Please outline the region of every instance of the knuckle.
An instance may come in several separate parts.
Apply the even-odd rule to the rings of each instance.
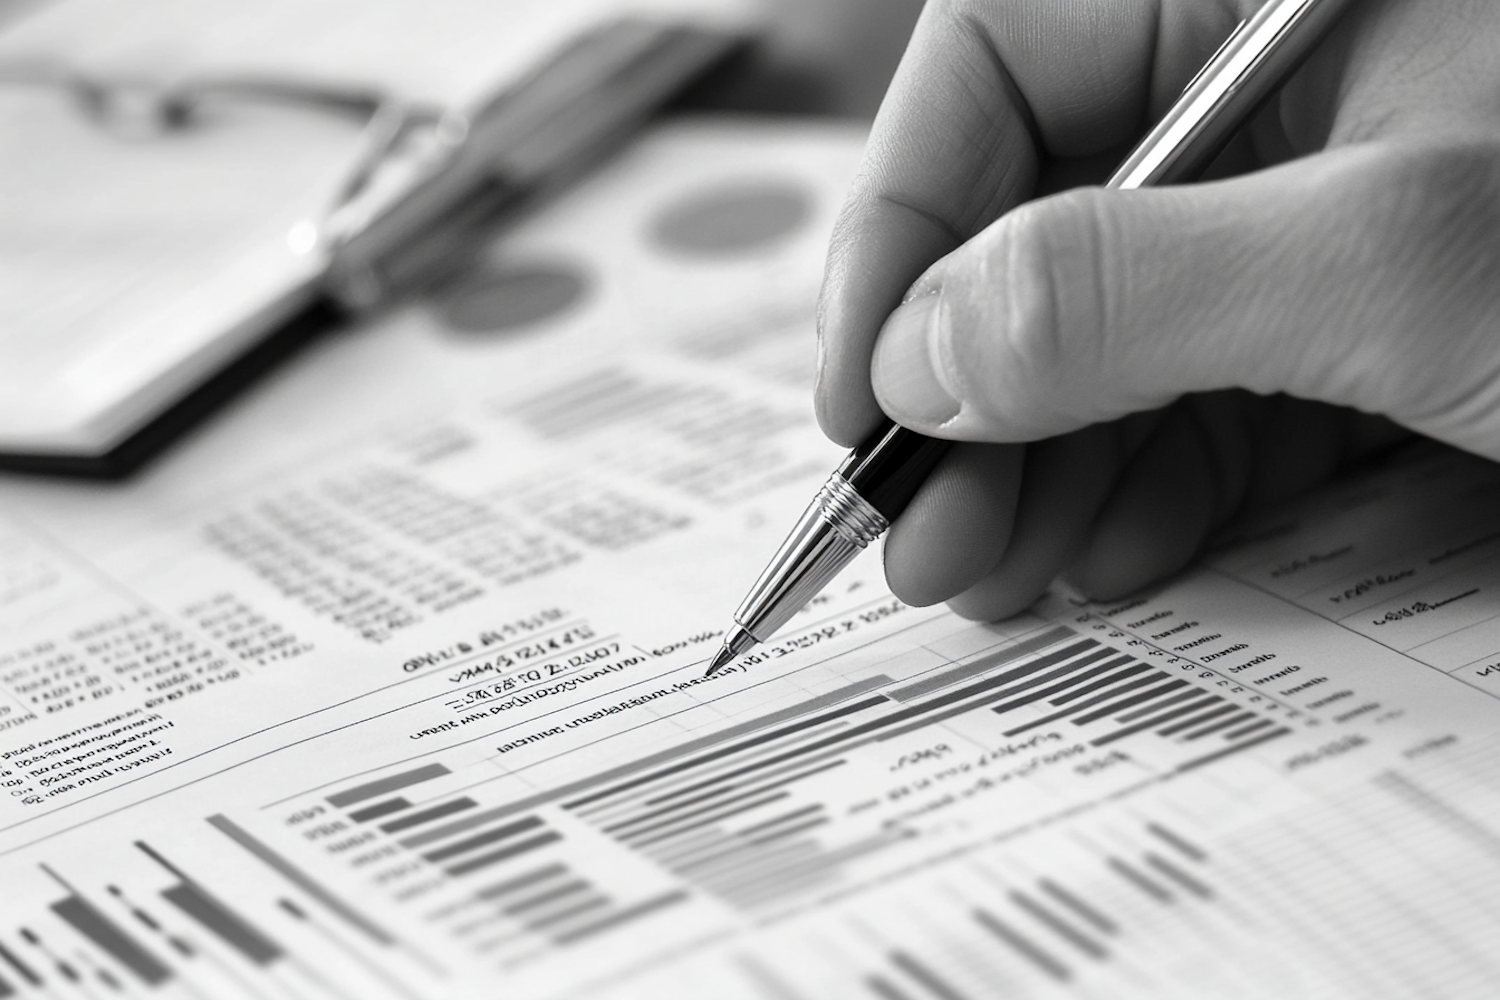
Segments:
[[[988,235],[983,269],[975,276],[994,314],[985,325],[991,335],[975,339],[984,355],[965,370],[1005,374],[1005,400],[1021,393],[1033,407],[1053,409],[1059,401],[1068,400],[1070,411],[1087,395],[1079,391],[1103,374],[1109,350],[1104,335],[1111,307],[1105,215],[1101,190],[1081,189],[1022,205],[1003,218]],[[1064,416],[1055,410],[1050,417]]]

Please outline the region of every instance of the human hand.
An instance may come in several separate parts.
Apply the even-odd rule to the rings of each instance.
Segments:
[[[1413,431],[1500,459],[1500,5],[1490,0],[1357,0],[1326,42],[1223,159],[1234,176],[1200,184],[1126,192],[1066,188],[1102,179],[1256,2],[1246,0],[930,0],[875,123],[862,168],[834,233],[819,311],[818,417],[829,437],[852,446],[886,414],[923,434],[969,442],[954,448],[891,531],[886,544],[887,577],[896,595],[915,605],[946,600],[965,616],[992,620],[1023,610],[1059,572],[1091,597],[1112,599],[1183,567],[1214,528],[1241,509],[1296,493],[1370,451]]]

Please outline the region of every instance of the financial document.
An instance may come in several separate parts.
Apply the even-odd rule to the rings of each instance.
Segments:
[[[828,230],[861,148],[856,131],[686,122],[659,130],[571,197],[532,217],[426,300],[324,342],[134,483],[107,487],[10,479],[0,492],[0,998],[830,998],[972,1000],[994,997],[1493,997],[1500,966],[1491,943],[1500,904],[1500,469],[1467,456],[1420,447],[1361,477],[1231,528],[1192,570],[1131,600],[1095,606],[1055,592],[1018,618],[987,625],[901,604],[885,590],[877,551],[867,553],[779,635],[710,679],[702,674],[744,589],[839,456],[811,419],[812,307]]]

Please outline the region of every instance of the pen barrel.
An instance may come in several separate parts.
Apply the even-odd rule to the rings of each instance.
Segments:
[[[1225,147],[1241,126],[1269,99],[1298,68],[1350,4],[1352,0],[1268,0],[1249,19],[1241,23],[1191,81],[1174,104],[1107,181],[1104,187],[1126,190],[1194,180]]]
[[[841,473],[835,472],[810,504],[737,610],[734,621],[761,643],[770,638],[830,582],[854,558],[889,527],[889,520],[854,489]]]
[[[857,494],[888,521],[893,521],[899,516],[950,446],[951,442],[927,437],[894,424],[887,424],[868,436],[846,459],[835,473],[850,485]]]

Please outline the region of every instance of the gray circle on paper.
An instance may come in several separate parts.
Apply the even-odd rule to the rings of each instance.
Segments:
[[[457,279],[445,289],[439,308],[442,318],[451,329],[467,333],[500,333],[518,330],[557,317],[575,306],[588,293],[589,281],[586,273],[580,266],[559,262],[504,265],[479,268]]]
[[[672,252],[691,255],[724,256],[762,249],[801,229],[811,214],[814,199],[804,185],[792,181],[775,179],[733,182],[704,189],[668,205],[649,224],[652,243]]]

